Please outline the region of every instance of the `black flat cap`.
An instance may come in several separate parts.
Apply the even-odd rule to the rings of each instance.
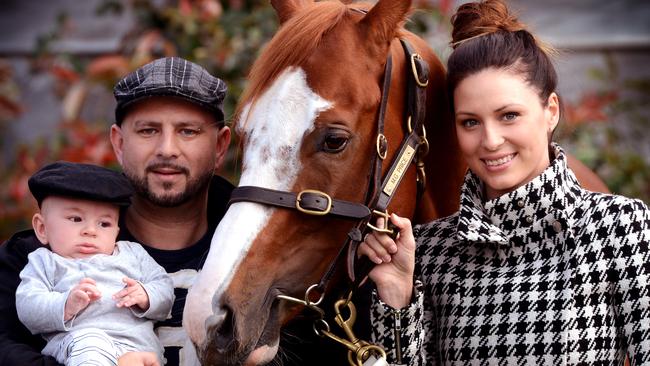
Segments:
[[[182,98],[198,105],[213,113],[218,123],[224,122],[223,104],[227,89],[224,81],[208,73],[203,67],[181,58],[175,57],[167,57],[152,61],[129,74],[119,81],[114,88],[114,95],[117,102],[115,113],[116,123],[120,125],[129,106],[142,99],[157,96],[172,96]]]
[[[40,206],[43,200],[49,196],[60,196],[106,202],[121,206],[129,205],[133,190],[127,178],[121,173],[96,165],[59,161],[45,166],[29,178],[28,187]]]

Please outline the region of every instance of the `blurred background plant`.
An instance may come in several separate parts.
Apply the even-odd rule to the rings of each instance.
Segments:
[[[13,143],[12,159],[0,159],[0,241],[8,238],[13,232],[30,227],[31,216],[36,208],[25,182],[43,164],[57,160],[86,162],[118,168],[108,138],[113,104],[94,97],[97,88],[108,94],[119,77],[158,57],[177,55],[199,63],[228,83],[229,91],[225,106],[227,117],[232,115],[237,100],[245,85],[248,68],[277,28],[277,19],[267,0],[98,0],[94,17],[100,18],[127,12],[134,18],[121,40],[118,52],[94,55],[57,51],[53,45],[75,27],[75,19],[64,13],[58,14],[54,28],[38,37],[29,64],[32,73],[48,73],[54,80],[54,92],[60,104],[60,120],[51,137],[38,139],[35,143]],[[650,89],[648,80],[624,80],[617,71],[616,63],[612,61],[605,70],[591,70],[591,77],[601,81],[603,88],[588,91],[575,102],[566,104],[566,123],[558,135],[560,142],[601,176],[613,191],[642,199],[650,204],[649,161],[631,146],[647,143],[648,125],[647,107]],[[444,60],[449,51],[443,47],[449,40],[449,17],[455,4],[452,0],[415,0],[416,11],[407,24],[408,28],[428,38]],[[0,60],[0,133],[29,106],[24,105],[11,65]],[[223,174],[234,182],[237,178],[237,142],[233,142]],[[104,113],[95,113],[92,119],[81,111],[89,108],[101,109]]]
[[[629,79],[622,76],[617,65],[611,57],[606,57],[606,67],[602,69],[593,69],[587,70],[591,78],[599,83],[599,88],[583,92],[577,101],[564,105],[564,120],[555,136],[559,143],[597,173],[606,183],[612,192],[641,199],[650,205],[650,157],[644,155],[643,150],[648,148],[648,136],[650,129],[650,116],[647,111],[650,104],[650,78]]]

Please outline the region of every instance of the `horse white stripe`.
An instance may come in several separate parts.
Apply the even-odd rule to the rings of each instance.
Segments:
[[[289,190],[294,184],[301,167],[299,154],[303,137],[314,128],[314,122],[319,113],[330,108],[332,104],[313,92],[307,84],[305,73],[301,68],[290,67],[281,73],[271,86],[253,105],[252,110],[250,104],[243,109],[238,131],[245,139],[243,170],[240,180],[240,185],[252,185],[281,190]],[[258,204],[244,202],[233,204],[222,220],[213,237],[210,251],[205,264],[188,296],[184,316],[184,324],[192,340],[197,344],[203,344],[206,337],[206,324],[216,324],[223,320],[225,314],[213,313],[213,304],[218,304],[221,296],[227,288],[238,265],[245,256],[256,237],[263,229],[275,209]]]

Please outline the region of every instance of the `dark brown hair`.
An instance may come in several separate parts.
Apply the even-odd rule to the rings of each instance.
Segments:
[[[461,5],[451,19],[453,27],[451,45],[454,50],[448,59],[448,88],[453,104],[453,93],[458,84],[465,78],[488,68],[506,69],[523,76],[528,83],[537,90],[542,103],[546,103],[550,95],[557,88],[557,75],[549,55],[553,51],[535,39],[535,38],[507,7],[503,0],[484,0]]]

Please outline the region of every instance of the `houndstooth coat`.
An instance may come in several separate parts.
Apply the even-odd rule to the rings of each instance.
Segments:
[[[482,183],[473,173],[468,172],[462,189],[460,210],[456,214],[415,228],[416,241],[416,282],[422,282],[412,305],[397,312],[376,300],[372,313],[373,340],[386,348],[393,363],[413,365],[447,364],[452,365],[557,365],[578,364],[605,365],[622,364],[627,353],[632,365],[650,365],[650,209],[640,201],[618,196],[590,192],[581,188],[567,165],[563,151],[555,145],[555,159],[541,175],[515,191],[484,203]]]

